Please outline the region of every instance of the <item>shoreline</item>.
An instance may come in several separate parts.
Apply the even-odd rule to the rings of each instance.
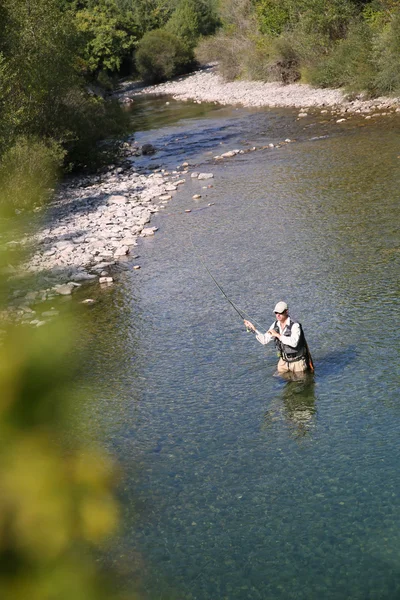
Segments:
[[[342,89],[320,88],[315,88],[307,84],[286,84],[256,81],[242,81],[226,82],[218,73],[215,66],[210,66],[170,81],[150,86],[141,86],[127,82],[121,84],[121,89],[115,94],[123,103],[129,103],[137,95],[170,95],[175,99],[181,101],[191,100],[197,102],[207,102],[225,105],[238,105],[250,108],[287,108],[308,109],[313,108],[330,109],[340,113],[356,113],[370,116],[371,112],[378,110],[400,113],[400,98],[382,97],[366,100],[360,96],[353,100],[349,99]]]
[[[111,165],[106,173],[81,176],[62,182],[54,199],[45,207],[43,220],[34,234],[25,236],[21,241],[13,240],[7,244],[10,249],[33,245],[35,251],[28,256],[24,264],[18,267],[9,264],[3,275],[10,277],[12,293],[6,316],[12,320],[36,326],[42,325],[50,318],[59,314],[54,307],[41,311],[40,305],[53,301],[57,297],[70,296],[86,282],[106,287],[114,284],[113,271],[126,267],[135,270],[141,269],[140,261],[135,265],[135,248],[138,244],[138,238],[153,236],[158,229],[150,225],[151,217],[164,208],[186,181],[187,163],[172,172],[162,168],[137,168],[134,158],[141,154],[152,156],[155,149],[148,144],[140,147],[132,136],[125,142],[126,156],[123,164]],[[34,277],[35,285],[27,289],[23,279]],[[95,301],[87,297],[83,302],[89,304]]]

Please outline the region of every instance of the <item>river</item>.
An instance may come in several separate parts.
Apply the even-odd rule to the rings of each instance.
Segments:
[[[397,598],[400,593],[400,409],[398,391],[398,228],[398,191],[400,187],[398,116],[336,124],[318,112],[298,121],[297,111],[217,107],[155,98],[139,100],[131,110],[143,129],[136,136],[140,143],[151,142],[160,149],[151,161],[172,169],[186,159],[199,171],[214,173],[214,179],[203,182],[190,179],[151,223],[159,228],[154,237],[142,239],[137,250],[140,271],[120,270],[117,284],[103,291],[89,314],[82,337],[88,341],[87,373],[100,392],[85,409],[88,430],[118,458],[122,472],[120,487],[123,525],[108,547],[105,560],[117,570],[117,585],[146,599],[364,600]],[[273,322],[273,307],[278,300],[287,300],[291,313],[302,323],[315,361],[315,376],[295,383],[273,376],[277,359],[273,347],[258,344],[205,271],[204,263],[232,300],[266,328]],[[215,163],[211,157],[224,151],[278,143],[287,138],[295,140],[279,148],[260,150]]]

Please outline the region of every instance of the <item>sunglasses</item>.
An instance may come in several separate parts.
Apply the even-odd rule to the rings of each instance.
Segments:
[[[278,315],[283,315],[286,311],[286,310],[282,312],[276,312],[273,314]]]

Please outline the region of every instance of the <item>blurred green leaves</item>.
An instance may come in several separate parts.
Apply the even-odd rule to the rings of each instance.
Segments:
[[[88,399],[79,380],[79,367],[86,355],[73,334],[79,329],[81,315],[71,308],[62,310],[62,317],[53,320],[40,327],[19,323],[9,310],[14,280],[5,267],[12,261],[15,268],[25,258],[24,253],[15,254],[5,240],[10,229],[19,241],[24,233],[21,220],[0,210],[0,316],[0,599],[6,600],[111,600],[117,598],[110,578],[101,573],[93,553],[112,536],[118,524],[118,507],[113,491],[116,481],[117,471],[112,459],[93,440],[81,439],[73,424],[80,418],[76,414]],[[48,155],[37,140],[23,138],[6,155],[2,165],[0,197],[7,198],[12,192],[11,182],[16,182],[15,192],[29,207],[45,202],[49,185],[53,185],[57,177],[58,149]],[[29,164],[29,155],[34,162]]]

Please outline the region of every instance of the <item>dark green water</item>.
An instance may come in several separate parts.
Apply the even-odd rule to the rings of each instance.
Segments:
[[[101,391],[85,413],[94,433],[117,457],[124,471],[120,489],[123,514],[121,532],[110,545],[106,560],[118,569],[120,589],[139,590],[142,599],[382,600],[400,598],[400,401],[398,391],[398,316],[399,294],[398,196],[400,187],[398,120],[391,117],[360,127],[356,120],[338,125],[316,116],[298,122],[293,111],[250,111],[186,105],[161,106],[164,101],[156,100],[157,129],[151,129],[150,100],[135,109],[147,117],[138,141],[151,141],[161,149],[155,160],[173,167],[186,159],[202,163],[198,170],[214,172],[213,188],[203,190],[199,181],[189,181],[152,223],[160,228],[155,237],[142,240],[138,249],[141,271],[121,271],[117,285],[101,294],[88,319],[89,359],[86,367]],[[315,379],[291,383],[274,377],[276,358],[272,347],[258,345],[208,276],[193,250],[191,242],[231,298],[266,327],[273,321],[273,304],[283,298],[304,327],[316,364]],[[289,137],[297,141],[282,148],[242,155],[218,165],[207,163],[211,156],[236,147],[274,143]],[[191,200],[193,193],[202,193],[200,201]]]

